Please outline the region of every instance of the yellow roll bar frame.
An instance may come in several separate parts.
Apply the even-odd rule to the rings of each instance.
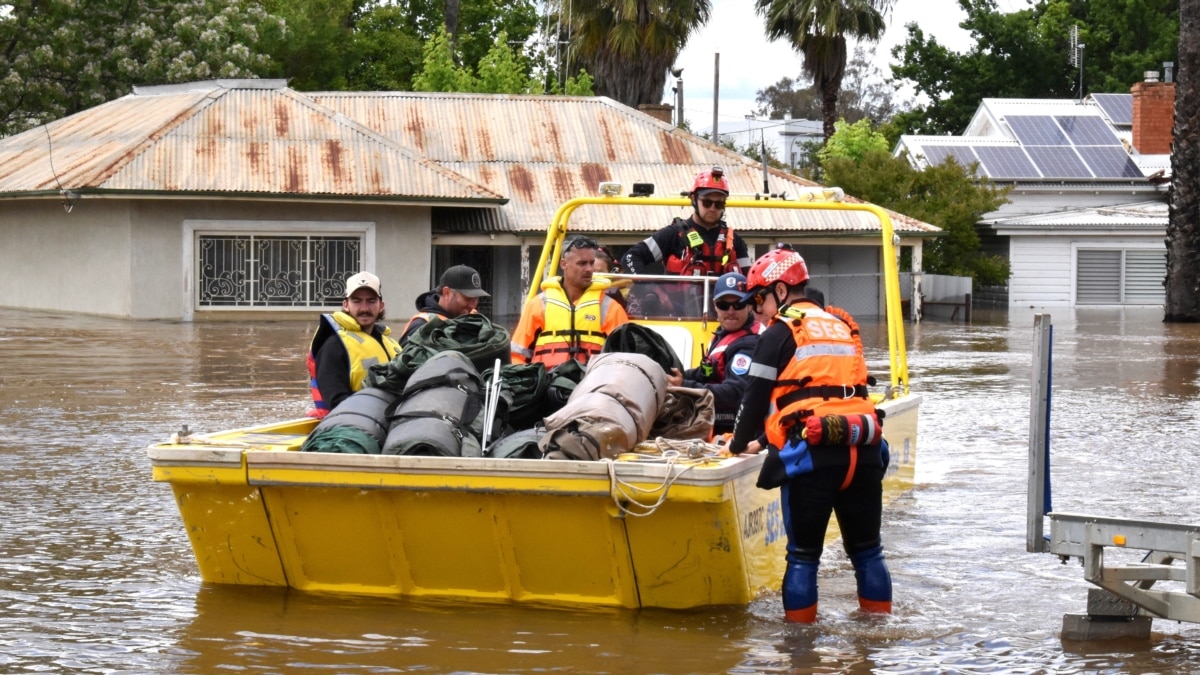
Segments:
[[[734,209],[789,209],[867,212],[874,215],[880,222],[890,367],[891,397],[898,397],[908,393],[909,381],[900,294],[897,247],[899,241],[887,212],[877,205],[826,200],[815,194],[803,196],[810,201],[728,199],[726,207]],[[597,196],[571,199],[558,208],[547,231],[546,238],[527,297],[531,299],[539,294],[542,280],[556,275],[570,216],[581,206],[590,205],[620,206],[618,205],[689,207],[691,201],[682,197],[673,198]]]

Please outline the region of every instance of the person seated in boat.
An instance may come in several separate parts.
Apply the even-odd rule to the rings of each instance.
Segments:
[[[571,358],[585,365],[591,357],[600,352],[607,337],[615,329],[629,320],[623,307],[607,294],[609,282],[593,276],[595,270],[597,242],[587,237],[577,237],[563,245],[560,263],[561,276],[550,278],[542,284],[540,293],[526,302],[511,341],[512,364],[543,363],[547,371]]]
[[[670,385],[707,389],[713,393],[715,408],[714,434],[724,434],[733,430],[735,416],[748,382],[748,374],[753,353],[758,343],[759,335],[765,328],[742,299],[746,286],[746,278],[739,273],[731,272],[718,277],[713,294],[713,302],[719,325],[699,367],[682,371],[672,368],[667,379]]]
[[[740,272],[751,264],[746,243],[727,224],[724,218],[726,201],[730,193],[729,184],[722,167],[713,167],[697,175],[689,195],[694,212],[686,220],[678,218],[629,249],[622,259],[624,266],[634,274],[646,274],[651,265],[661,262],[666,273],[684,276],[717,276],[729,272]]]
[[[781,487],[787,550],[782,596],[787,621],[813,623],[817,614],[817,574],[830,515],[835,512],[841,531],[843,546],[855,570],[860,611],[891,613],[892,583],[884,558],[881,538],[882,482],[886,469],[886,443],[881,441],[878,419],[867,389],[869,379],[856,324],[845,311],[821,308],[805,291],[810,276],[800,254],[783,245],[758,259],[749,270],[744,298],[773,319],[761,337],[749,368],[749,383],[738,411],[729,450],[732,454],[761,452],[760,435],[765,429],[768,455],[759,478],[759,487]]]
[[[362,388],[371,365],[388,362],[398,354],[401,348],[398,342],[391,337],[389,328],[379,322],[385,318],[385,304],[381,295],[380,278],[369,272],[364,271],[347,278],[342,310],[332,314],[322,314],[310,345],[307,360],[314,407],[308,411],[308,416],[322,418],[344,399]]]
[[[438,287],[419,295],[415,302],[417,313],[411,318],[402,331],[398,341],[402,345],[406,345],[411,336],[422,326],[434,319],[446,320],[476,312],[480,298],[491,296],[482,287],[480,274],[472,267],[465,265],[456,265],[447,269],[440,277]]]
[[[596,251],[596,260],[593,272],[620,274],[624,271],[620,264],[612,255],[609,249],[600,246]],[[622,305],[628,311],[627,298],[632,286],[632,281],[626,278],[610,280],[610,285],[606,293],[610,297]]]

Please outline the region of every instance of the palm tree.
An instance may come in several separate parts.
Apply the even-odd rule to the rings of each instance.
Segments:
[[[1179,73],[1176,89],[1174,137],[1171,158],[1173,176],[1167,230],[1167,265],[1165,287],[1165,322],[1200,322],[1200,201],[1200,40],[1196,37],[1200,26],[1200,0],[1180,0],[1180,36],[1178,48]]]
[[[708,21],[711,11],[711,0],[564,0],[564,12],[571,28],[570,43],[573,72],[584,67],[594,79],[594,90],[597,95],[607,96],[636,109],[639,104],[660,104],[668,72],[692,33]]]
[[[767,37],[772,41],[782,38],[786,39],[803,55],[803,72],[813,78],[814,88],[820,93],[822,100],[824,138],[828,140],[833,133],[836,117],[837,101],[847,62],[847,38],[878,40],[885,30],[885,16],[891,9],[895,0],[755,0],[756,11],[764,18]]]

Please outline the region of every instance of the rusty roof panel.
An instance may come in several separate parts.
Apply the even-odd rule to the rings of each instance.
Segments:
[[[596,195],[600,181],[622,181],[627,192],[633,182],[654,182],[659,195],[676,195],[689,189],[696,173],[714,165],[724,167],[734,192],[752,194],[762,190],[762,165],[731,151],[603,97],[529,96],[408,92],[317,92],[307,96],[420,153],[510,199],[497,218],[471,216],[467,231],[508,231],[522,233],[544,231],[558,206],[572,197]],[[794,218],[788,227],[844,232],[879,230],[873,216],[854,215],[831,218]],[[795,192],[818,184],[772,169],[769,184],[771,192]],[[648,232],[648,223],[617,219],[587,225],[594,232]],[[736,226],[766,232],[778,226],[765,211],[737,216]],[[937,233],[936,227],[893,213],[894,228],[903,234]],[[663,224],[676,214],[666,208]]]
[[[216,86],[208,89],[141,93],[128,96],[48,125],[53,144],[53,172],[46,129],[38,128],[0,142],[0,192],[87,188],[106,190],[362,196],[388,196],[416,200],[499,201],[504,197],[464,178],[401,145],[286,88],[227,88]]]
[[[502,171],[495,171],[493,166],[451,162],[448,167],[510,197],[497,224],[504,231],[526,234],[546,231],[559,205],[571,198],[599,195],[599,181],[592,180],[601,170],[594,165],[503,165]],[[826,234],[878,232],[878,223],[874,215],[852,211],[784,211],[761,209],[731,209],[728,219],[733,227],[746,232],[786,232],[798,229]],[[571,219],[572,227],[588,232],[605,233],[646,233],[663,226],[675,217],[689,217],[690,208],[648,207],[644,209],[583,207]],[[656,197],[676,197],[690,186],[691,177],[682,167],[656,164],[652,165],[613,165],[605,167],[609,180],[620,181],[627,196],[633,183],[653,183]],[[763,184],[761,170],[754,166],[754,171],[729,171],[730,186],[735,195],[748,195]],[[937,228],[898,214],[892,214],[894,230],[902,234],[936,233]],[[812,185],[781,172],[772,172],[769,183],[773,190],[799,190]]]

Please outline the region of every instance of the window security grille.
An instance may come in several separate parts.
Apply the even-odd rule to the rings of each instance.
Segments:
[[[201,234],[196,237],[197,306],[205,308],[321,308],[339,305],[344,295],[344,279],[362,269],[363,237],[308,235],[267,235],[245,234],[231,235]]]

